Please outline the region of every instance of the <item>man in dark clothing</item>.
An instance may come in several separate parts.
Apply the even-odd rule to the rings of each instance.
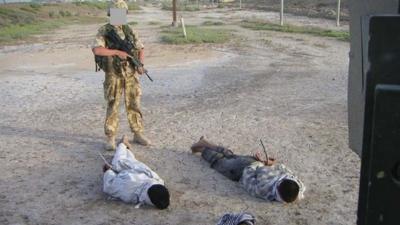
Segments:
[[[238,181],[251,195],[257,197],[270,201],[277,201],[287,203],[293,202],[299,199],[303,198],[305,187],[299,179],[293,175],[293,173],[282,164],[274,165],[275,159],[271,158],[263,159],[260,152],[257,152],[254,156],[236,155],[230,150],[221,146],[218,146],[207,141],[202,136],[199,141],[191,146],[192,153],[201,153],[203,159],[210,163],[211,167],[230,179],[234,181]]]

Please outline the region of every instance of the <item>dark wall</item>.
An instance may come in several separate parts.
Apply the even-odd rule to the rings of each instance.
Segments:
[[[349,146],[360,155],[362,146],[363,126],[364,115],[363,115],[365,99],[365,79],[362,67],[363,63],[363,53],[361,31],[362,33],[361,25],[363,17],[374,14],[383,14],[387,13],[392,14],[398,13],[399,5],[399,0],[353,0],[349,2],[350,18],[350,35],[351,33],[350,60],[348,87],[348,110],[349,132]],[[369,66],[366,63],[364,67]]]

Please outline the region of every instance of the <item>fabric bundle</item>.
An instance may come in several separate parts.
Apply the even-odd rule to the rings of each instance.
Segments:
[[[227,213],[229,214],[226,214],[221,218],[217,224],[218,225],[237,225],[241,223],[243,224],[250,225],[254,225],[255,223],[255,217],[251,214],[247,213],[243,213],[235,214]]]

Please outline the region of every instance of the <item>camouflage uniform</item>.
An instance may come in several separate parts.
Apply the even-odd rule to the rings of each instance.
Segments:
[[[107,103],[107,113],[104,127],[106,136],[115,136],[117,131],[119,122],[118,111],[120,102],[123,94],[124,94],[125,107],[126,109],[128,120],[132,132],[137,133],[141,133],[143,130],[142,114],[140,108],[140,98],[142,93],[139,81],[139,75],[131,65],[127,61],[123,61],[121,70],[117,71],[112,64],[112,58],[111,55],[108,59],[108,68],[105,72],[104,91],[104,96]],[[107,47],[104,35],[106,31],[106,24],[99,29],[94,46],[92,47]],[[133,38],[136,49],[138,51],[145,48],[138,38],[137,33],[134,33]],[[122,26],[114,26],[119,36],[123,39],[125,38],[125,34],[123,31]]]

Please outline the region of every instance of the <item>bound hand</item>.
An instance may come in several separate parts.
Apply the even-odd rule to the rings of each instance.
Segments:
[[[269,157],[267,158],[269,159],[265,159],[265,158],[259,150],[254,156],[254,158],[258,161],[262,162],[266,165],[268,166],[272,166],[276,161],[276,159]]]
[[[115,54],[121,59],[124,60],[126,60],[129,55],[130,54],[125,53],[127,52],[117,50]]]
[[[268,166],[271,166],[276,163],[276,159],[269,157],[267,161],[265,162],[264,160],[264,164]]]
[[[106,163],[103,167],[103,172],[105,172],[110,169],[112,168],[108,165]]]
[[[137,68],[137,71],[141,76],[144,72],[144,68],[142,66]]]

